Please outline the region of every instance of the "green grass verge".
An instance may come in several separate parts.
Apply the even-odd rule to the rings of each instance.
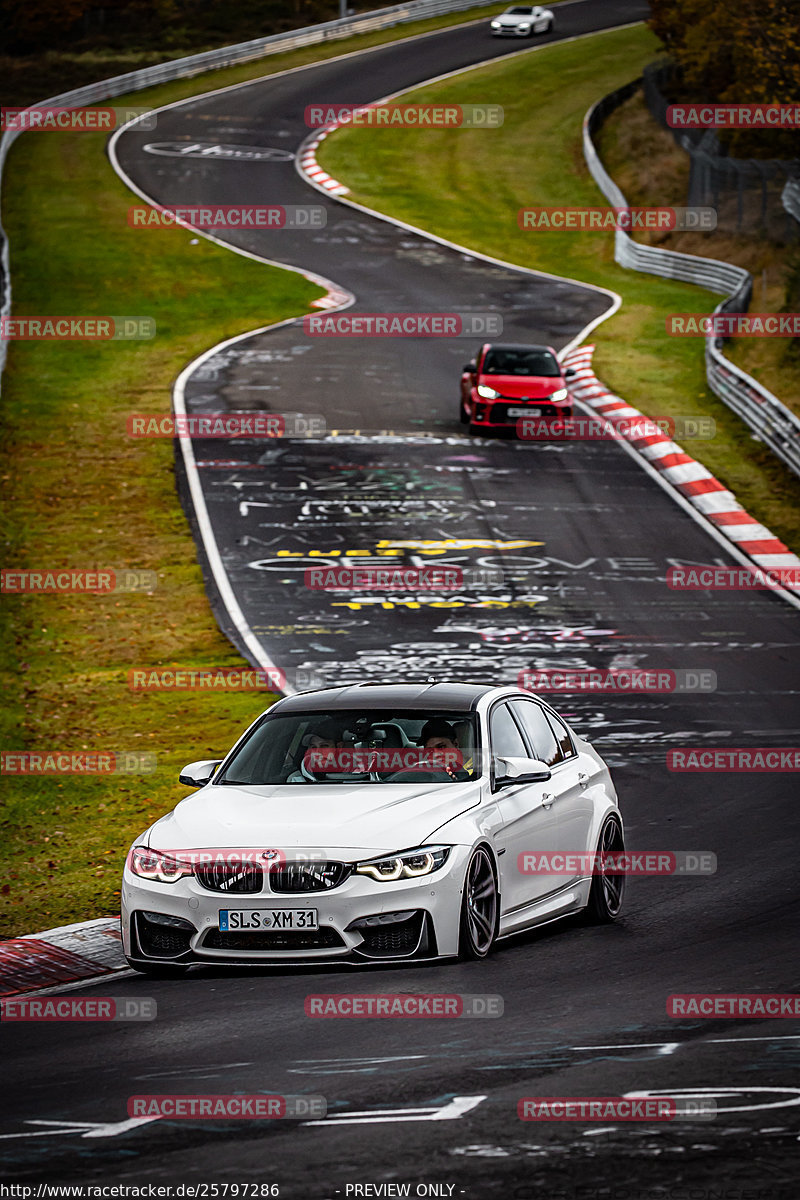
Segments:
[[[147,750],[156,753],[158,768],[154,776],[5,778],[0,867],[0,918],[5,935],[114,910],[126,842],[185,793],[175,776],[184,759],[221,752],[265,704],[264,695],[131,694],[126,673],[133,665],[241,665],[241,660],[217,629],[205,597],[193,543],[175,492],[172,441],[128,439],[124,425],[129,412],[170,412],[170,383],[188,360],[220,339],[308,309],[321,290],[297,274],[259,264],[177,230],[150,232],[127,228],[126,211],[132,197],[109,168],[100,136],[47,134],[21,138],[14,148],[3,213],[11,242],[15,314],[143,314],[156,318],[157,336],[151,343],[10,343],[4,386],[3,485],[7,511],[5,565],[157,569],[158,585],[150,594],[2,597],[4,693],[17,701],[4,715],[3,748]],[[54,189],[52,180],[68,180],[70,185]]]
[[[735,493],[742,504],[796,550],[800,550],[800,483],[706,387],[701,339],[667,338],[664,319],[671,312],[710,311],[720,299],[701,289],[621,269],[613,261],[613,235],[596,233],[524,232],[517,225],[517,210],[527,205],[594,205],[606,203],[585,167],[581,145],[582,117],[593,102],[633,78],[658,51],[658,41],[643,25],[548,47],[406,94],[403,101],[501,104],[505,111],[504,125],[498,130],[342,129],[324,142],[318,155],[322,167],[349,186],[356,201],[471,248],[517,264],[609,287],[622,294],[623,308],[595,331],[595,370],[608,386],[647,414],[678,417],[706,414],[717,422],[714,439],[686,442],[686,448]]]

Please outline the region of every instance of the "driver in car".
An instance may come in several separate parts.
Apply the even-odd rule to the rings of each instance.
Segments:
[[[469,779],[472,765],[472,758],[464,762],[457,742],[455,733],[450,723],[443,719],[431,719],[424,725],[420,735],[419,742],[420,746],[426,750],[448,750],[455,751],[458,757],[454,762],[448,762],[444,755],[435,757],[436,765],[446,772],[453,779],[461,781]]]
[[[305,766],[305,755],[308,750],[323,749],[340,749],[344,747],[344,729],[334,721],[327,721],[322,724],[314,731],[303,738],[302,743],[304,750],[304,755],[297,770],[288,775],[286,782],[318,782],[317,777]]]

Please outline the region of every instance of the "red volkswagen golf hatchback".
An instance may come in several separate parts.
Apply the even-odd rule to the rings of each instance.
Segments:
[[[563,371],[552,347],[537,345],[487,343],[482,346],[477,358],[464,367],[461,378],[461,423],[469,426],[470,433],[501,429],[515,429],[520,417],[567,417],[572,415],[572,403],[565,381],[574,375],[573,369]]]

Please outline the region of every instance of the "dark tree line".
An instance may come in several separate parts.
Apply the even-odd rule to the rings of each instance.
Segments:
[[[800,0],[650,0],[652,18],[649,24],[678,68],[680,100],[723,103],[800,103]],[[795,158],[800,154],[800,133],[788,131],[761,132],[731,131],[723,138],[731,153],[745,156]]]
[[[22,0],[0,0],[0,21],[2,52],[13,55],[33,55],[49,50],[82,51],[96,49],[140,49],[190,51],[269,35],[284,29],[331,19],[339,15],[339,0],[234,0],[127,0]],[[365,8],[379,6],[371,3],[350,0],[350,7]]]

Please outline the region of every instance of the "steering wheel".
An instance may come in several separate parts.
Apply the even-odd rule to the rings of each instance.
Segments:
[[[420,769],[404,769],[386,776],[383,782],[452,782],[452,778],[446,771],[432,767],[426,770],[424,766]]]

